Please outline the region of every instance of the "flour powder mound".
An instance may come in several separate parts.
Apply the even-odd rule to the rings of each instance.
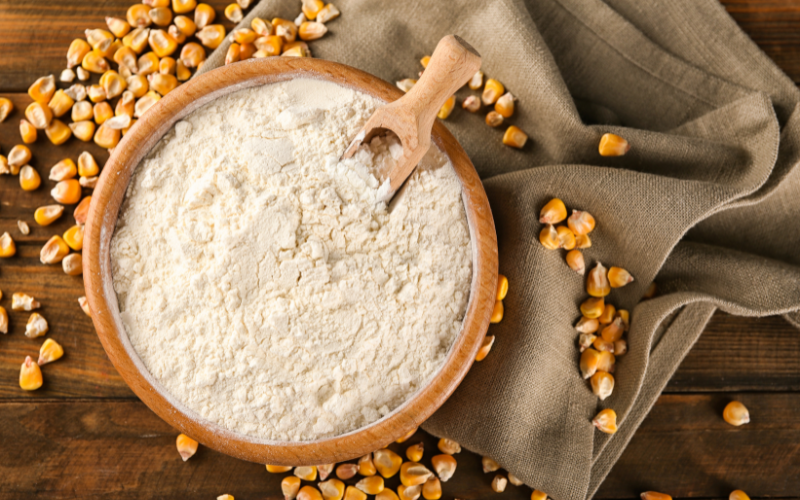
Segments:
[[[205,419],[235,432],[271,440],[306,441],[343,434],[374,422],[403,403],[439,370],[463,324],[472,276],[472,247],[459,183],[447,157],[433,146],[390,211],[379,199],[375,170],[396,160],[403,150],[396,140],[376,139],[350,159],[339,162],[340,155],[381,101],[336,84],[310,79],[300,79],[237,91],[213,101],[176,124],[138,166],[126,194],[111,247],[113,282],[126,332],[147,370],[173,397]]]

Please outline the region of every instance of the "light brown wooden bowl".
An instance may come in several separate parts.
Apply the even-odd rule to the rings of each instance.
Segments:
[[[232,456],[254,462],[279,465],[313,465],[340,462],[358,457],[385,446],[421,424],[447,400],[468,372],[486,333],[495,300],[498,265],[496,234],[489,204],[481,182],[469,158],[455,139],[440,122],[435,124],[432,135],[434,143],[448,155],[461,182],[473,248],[473,275],[468,306],[462,329],[442,367],[429,383],[393,412],[368,426],[343,435],[311,442],[280,442],[264,440],[233,432],[205,420],[172,396],[149,373],[131,345],[120,317],[117,298],[111,282],[110,241],[115,229],[119,210],[134,169],[157,142],[176,122],[201,106],[223,95],[245,88],[302,77],[322,79],[361,91],[387,102],[395,100],[403,94],[392,85],[366,73],[344,65],[318,59],[274,57],[265,59],[255,59],[225,66],[199,76],[170,93],[149,110],[124,137],[106,164],[93,195],[87,223],[83,250],[84,280],[93,322],[106,353],[125,381],[145,404],[168,423],[207,446]]]

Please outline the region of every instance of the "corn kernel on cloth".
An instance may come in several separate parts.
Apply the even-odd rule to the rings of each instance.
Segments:
[[[416,76],[421,56],[431,53],[440,38],[454,32],[481,52],[485,74],[498,79],[519,99],[511,122],[529,134],[531,140],[521,152],[501,145],[502,130],[485,127],[483,117],[457,109],[445,123],[468,153],[485,182],[497,228],[501,271],[510,281],[505,320],[489,329],[497,337],[491,354],[473,368],[449,401],[423,426],[430,433],[455,439],[468,449],[493,458],[526,483],[559,500],[581,500],[592,496],[715,310],[750,316],[783,314],[797,325],[800,317],[800,91],[737,26],[717,0],[454,0],[449,1],[337,0],[342,16],[329,23],[330,33],[311,44],[314,56],[349,64],[390,81]],[[540,208],[552,197],[561,197],[569,208],[587,210],[597,218],[592,247],[585,251],[588,267],[598,261],[627,268],[637,281],[611,293],[610,302],[633,312],[628,354],[618,360],[614,395],[600,403],[580,375],[574,325],[584,293],[584,280],[565,265],[563,251],[547,251],[538,242]],[[299,0],[263,0],[247,16],[295,18]],[[618,133],[633,145],[625,157],[599,157],[598,141],[604,132]],[[618,412],[619,431],[613,437],[596,431],[589,421],[605,406]],[[227,42],[205,64],[204,71],[223,63]],[[655,299],[639,301],[654,279],[661,293]],[[476,91],[460,90],[459,101]]]

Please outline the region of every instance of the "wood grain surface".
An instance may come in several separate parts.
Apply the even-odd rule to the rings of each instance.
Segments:
[[[45,178],[42,188],[33,193],[22,193],[15,178],[0,175],[0,232],[9,231],[17,242],[18,256],[0,262],[1,305],[10,310],[11,332],[0,338],[0,499],[39,498],[91,498],[112,499],[165,498],[210,499],[227,492],[239,499],[281,498],[278,477],[266,473],[262,466],[236,460],[203,447],[194,458],[183,464],[173,446],[176,432],[138,401],[108,361],[89,320],[78,307],[77,298],[83,294],[82,279],[64,275],[59,266],[42,266],[38,259],[40,247],[50,235],[63,233],[71,224],[71,209],[54,225],[42,229],[32,222],[33,209],[50,202],[47,172],[56,161],[89,150],[103,163],[108,154],[74,139],[58,149],[48,145],[46,138],[38,139],[32,164]],[[597,499],[633,499],[646,489],[665,491],[677,498],[724,499],[735,488],[745,489],[753,498],[800,499],[800,333],[781,318],[741,318],[717,313],[598,492]],[[13,98],[18,109],[30,102],[24,92],[35,78],[62,70],[68,43],[90,27],[102,27],[104,15],[122,16],[132,0],[64,0],[60,2],[0,0],[0,95]],[[796,0],[723,0],[724,5],[740,25],[796,82],[800,82],[800,3]],[[27,315],[11,311],[9,297],[15,290],[30,293],[43,302],[42,314],[51,322],[51,336],[65,346],[65,358],[44,367],[45,386],[32,394],[20,390],[16,381],[23,356],[36,354],[41,343],[22,336]],[[491,476],[481,473],[478,456],[462,451],[456,476],[444,485],[444,498],[528,498],[530,489],[510,487],[500,496],[488,489]],[[737,429],[719,419],[723,405],[733,398],[740,398],[750,408],[753,422]],[[19,111],[0,126],[0,154],[5,154],[18,140]],[[424,462],[428,464],[436,441],[420,432],[408,444],[423,440],[427,446]],[[19,235],[16,220],[27,220],[32,229],[30,236]],[[220,13],[227,1],[208,0]]]

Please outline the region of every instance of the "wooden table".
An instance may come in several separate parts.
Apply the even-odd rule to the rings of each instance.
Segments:
[[[34,193],[22,192],[16,177],[0,176],[0,232],[9,231],[17,241],[18,255],[0,263],[0,288],[6,297],[2,303],[10,312],[11,332],[0,339],[0,499],[41,498],[181,498],[212,499],[229,492],[239,500],[280,497],[279,476],[266,473],[262,465],[242,462],[203,448],[188,462],[183,464],[174,448],[176,432],[141,404],[116,373],[97,340],[91,322],[79,308],[77,298],[83,294],[82,279],[65,275],[59,266],[42,266],[38,260],[40,248],[52,234],[63,233],[72,221],[69,215],[45,229],[32,222],[34,208],[50,203],[51,180]],[[677,497],[724,498],[737,487],[754,497],[800,498],[800,333],[781,318],[739,318],[717,313],[596,495],[598,499],[634,498],[644,490],[666,491]],[[39,0],[0,0],[0,95],[10,97],[21,110],[30,101],[25,92],[34,79],[63,69],[67,45],[87,27],[102,27],[104,15],[122,16],[132,0],[69,0],[54,4]],[[800,79],[800,0],[723,0],[727,8],[744,29],[796,82]],[[43,302],[42,313],[52,325],[48,336],[64,344],[65,358],[44,368],[45,387],[27,394],[18,387],[19,365],[27,354],[35,357],[40,344],[23,336],[26,314],[11,311],[9,298],[12,292],[27,292]],[[510,486],[504,494],[494,494],[489,487],[491,476],[480,473],[479,458],[464,451],[455,477],[445,485],[445,498],[527,498],[530,489]],[[108,155],[94,146],[71,140],[68,146],[55,148],[40,136],[31,164],[46,178],[49,167],[64,157],[74,158],[86,148],[103,162]],[[752,423],[742,428],[731,427],[720,419],[722,407],[735,397],[751,408]],[[19,111],[0,126],[0,148],[5,155],[18,140]],[[31,235],[21,236],[16,227],[18,218],[31,223]],[[436,442],[420,431],[429,455]],[[209,1],[220,13],[227,1]]]

